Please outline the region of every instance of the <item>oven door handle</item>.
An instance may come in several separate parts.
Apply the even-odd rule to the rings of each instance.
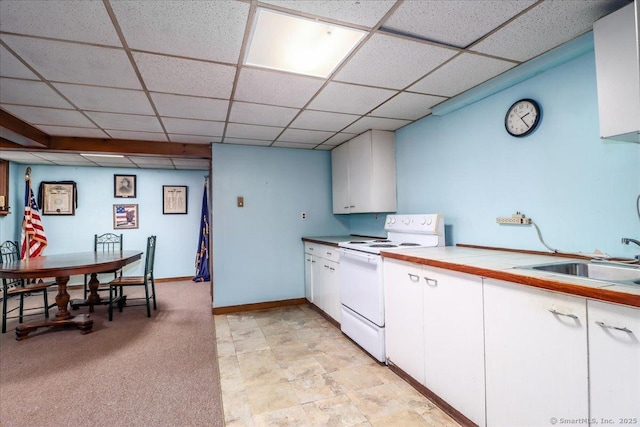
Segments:
[[[376,262],[379,255],[370,254],[351,250],[345,249],[338,249],[338,253],[339,253],[341,257],[350,258],[362,262]]]

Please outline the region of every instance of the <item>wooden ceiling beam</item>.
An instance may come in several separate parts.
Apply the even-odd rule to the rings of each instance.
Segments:
[[[0,136],[4,139],[15,143],[19,145],[31,147],[48,147],[50,137],[45,133],[1,109],[0,110]]]

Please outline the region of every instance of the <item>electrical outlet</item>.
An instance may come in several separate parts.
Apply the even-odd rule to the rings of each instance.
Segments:
[[[517,212],[510,217],[500,217],[496,218],[496,222],[499,224],[522,225],[526,225],[531,224],[531,219],[526,217],[525,215],[520,213],[521,212]]]
[[[301,218],[302,220],[306,220],[307,219],[307,215],[306,212],[302,212],[301,214]]]

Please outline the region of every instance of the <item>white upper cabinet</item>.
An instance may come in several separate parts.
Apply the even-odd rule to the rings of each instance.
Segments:
[[[333,212],[337,214],[377,212],[394,212],[396,208],[396,178],[395,155],[395,141],[393,132],[386,131],[370,130],[356,137],[342,145],[332,150]]]
[[[639,39],[640,7],[640,1],[636,1],[613,13],[602,18],[594,23],[594,37],[597,79],[600,129],[600,137],[610,139],[640,143],[640,44]]]

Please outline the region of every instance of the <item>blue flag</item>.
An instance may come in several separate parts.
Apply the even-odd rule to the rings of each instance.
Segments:
[[[196,266],[196,275],[192,280],[197,282],[206,281],[210,281],[209,262],[209,231],[208,208],[207,188],[205,183],[202,207],[201,218],[200,233],[196,257],[195,268]]]

